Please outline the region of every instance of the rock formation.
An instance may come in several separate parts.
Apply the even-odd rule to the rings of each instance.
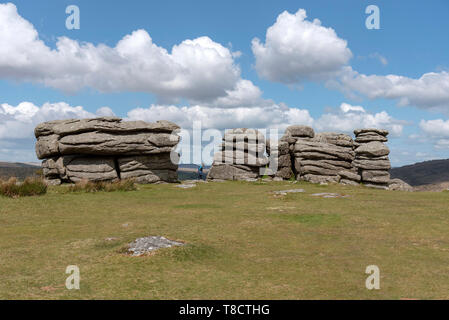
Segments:
[[[391,190],[403,191],[407,191],[411,192],[414,191],[413,187],[408,184],[402,180],[397,178],[395,179],[391,179],[389,182],[389,184],[388,189]]]
[[[390,161],[388,157],[390,150],[383,142],[387,142],[388,131],[379,129],[358,129],[354,131],[356,137],[355,142],[355,151],[356,157],[352,165],[357,169],[362,181],[366,186],[384,189],[388,189],[390,178],[389,171],[391,167]]]
[[[358,185],[362,183],[369,187],[396,190],[410,190],[408,186],[398,181],[390,181],[389,170],[391,166],[389,159],[389,149],[384,143],[388,141],[388,131],[380,129],[359,129],[354,132],[356,137],[355,141],[348,135],[339,133],[325,132],[316,134],[311,127],[295,125],[287,128],[283,137],[278,141],[267,141],[267,153],[272,161],[277,161],[277,171],[273,176],[284,179],[289,179],[294,175],[297,180],[303,180],[315,183],[337,182],[350,185]]]
[[[289,142],[280,140],[280,141],[267,140],[267,154],[274,159],[277,170],[274,176],[286,180],[292,178],[294,175],[292,168],[292,164],[289,146]]]
[[[254,179],[263,175],[263,167],[267,166],[269,162],[267,157],[265,156],[266,144],[264,135],[258,131],[253,129],[233,129],[226,132],[224,136],[220,151],[215,154],[213,164],[208,174],[208,180],[241,180]]]
[[[355,158],[355,154],[352,147],[353,143],[351,137],[343,134],[329,133],[319,133],[309,140],[298,140],[293,148],[295,159],[295,169],[297,173],[297,179],[308,181],[313,183],[330,182],[340,182],[342,176],[345,183],[352,183],[354,181],[360,180],[352,166],[352,162]]]
[[[175,124],[167,121],[159,121],[155,123],[148,123],[141,121],[122,122],[120,118],[106,117],[92,119],[64,120],[46,122],[38,125],[35,129],[36,142],[36,153],[39,159],[45,159],[42,164],[44,176],[50,184],[70,183],[82,180],[97,181],[113,181],[118,179],[133,178],[139,183],[177,182],[177,165],[171,161],[170,154],[179,142],[179,136],[173,133],[180,128]]]

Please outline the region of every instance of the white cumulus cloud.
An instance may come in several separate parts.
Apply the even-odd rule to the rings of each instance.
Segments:
[[[352,55],[346,41],[338,37],[333,29],[322,26],[320,20],[316,19],[312,21],[306,20],[307,16],[305,9],[300,9],[294,14],[285,11],[278,16],[275,24],[267,29],[265,44],[255,37],[252,42],[252,50],[256,59],[256,70],[260,76],[269,80],[289,84],[297,83],[307,79],[317,80],[333,76],[348,62]]]
[[[337,87],[347,93],[361,94],[371,99],[376,99],[380,98],[398,100],[399,106],[414,106],[425,109],[433,109],[439,111],[449,111],[449,72],[444,71],[438,72],[431,72],[423,74],[420,78],[416,79],[393,74],[387,75],[369,75],[361,74],[349,67],[345,67],[338,80]]]
[[[385,111],[373,114],[368,112],[361,106],[353,106],[346,103],[342,103],[336,112],[331,112],[323,114],[315,123],[315,128],[319,131],[333,131],[351,133],[358,128],[380,128],[389,130],[391,135],[395,137],[400,136],[402,132],[404,124],[404,121],[395,119]]]
[[[283,105],[272,104],[274,105],[263,107],[218,108],[198,105],[192,106],[180,106],[152,105],[148,108],[137,108],[128,112],[128,120],[142,120],[150,122],[163,119],[172,121],[186,129],[191,129],[194,121],[200,121],[203,128],[213,128],[218,130],[243,127],[250,128],[277,128],[283,130],[289,125],[294,124],[313,125],[313,119],[310,115],[308,110],[293,108],[289,108]]]
[[[16,106],[12,106],[8,104],[0,104],[0,160],[23,161],[28,161],[36,159],[34,152],[34,145],[35,141],[34,134],[34,129],[36,125],[42,122],[54,120],[80,118],[92,118],[98,115],[87,111],[81,106],[73,107],[64,102],[54,103],[46,103],[39,107],[30,102],[22,102]],[[99,108],[99,113],[103,113],[107,110],[111,111],[108,107]],[[109,112],[108,115],[114,115]]]
[[[421,120],[420,124],[420,128],[422,129],[424,133],[431,137],[435,137],[438,138],[440,137],[445,138],[449,138],[449,120],[437,119],[433,120]]]
[[[419,108],[449,113],[449,72],[445,71],[437,72],[429,72],[416,79],[405,76],[392,74],[386,75],[365,75],[354,70],[348,64],[353,52],[347,47],[347,41],[339,37],[332,28],[322,26],[319,20],[308,21],[305,9],[300,9],[294,15],[286,11],[278,16],[276,22],[267,29],[265,44],[255,37],[252,42],[252,48],[256,61],[255,68],[260,76],[271,81],[289,84],[298,84],[305,80],[324,81],[329,88],[337,89],[347,94],[352,99],[359,95],[372,99],[386,99],[397,100],[399,106],[415,106]],[[388,64],[387,58],[376,52],[368,56],[379,60],[383,66]]]
[[[66,37],[58,38],[55,50],[48,47],[39,37],[38,33],[32,24],[20,16],[15,5],[11,3],[0,4],[0,78],[39,83],[68,92],[75,92],[86,87],[93,88],[102,92],[119,92],[128,91],[149,92],[167,100],[183,98],[199,101],[209,101],[221,96],[225,96],[227,90],[233,90],[240,79],[240,68],[235,64],[234,57],[238,55],[207,37],[203,37],[184,41],[172,48],[171,52],[155,44],[149,34],[144,30],[138,30],[120,40],[114,48],[103,44],[81,43]]]

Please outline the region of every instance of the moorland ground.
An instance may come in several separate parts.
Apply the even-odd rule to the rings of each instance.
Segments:
[[[139,186],[139,190],[126,192],[66,193],[63,187],[52,187],[45,196],[12,199],[0,196],[0,299],[380,299],[449,299],[449,192],[395,192],[337,185],[324,186],[286,182],[251,182],[200,183],[193,189],[181,189],[173,185],[157,185]],[[134,258],[123,253],[127,245],[138,237],[157,235],[185,242],[186,246],[163,249],[152,255]],[[66,290],[67,265],[78,265],[81,273],[81,290]],[[380,290],[367,290],[365,268],[369,265],[378,265],[381,274]],[[306,192],[276,196],[272,191],[303,187]],[[348,197],[326,198],[310,196],[321,192],[335,192]]]

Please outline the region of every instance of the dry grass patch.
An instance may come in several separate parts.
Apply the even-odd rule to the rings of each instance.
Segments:
[[[47,186],[42,178],[34,177],[28,177],[23,182],[19,182],[16,178],[10,178],[9,180],[5,181],[0,180],[0,195],[12,198],[16,198],[28,196],[34,196],[46,194],[47,190]]]
[[[134,180],[128,179],[122,179],[124,180],[119,180],[111,182],[102,182],[104,181],[96,182],[92,182],[87,180],[83,180],[73,185],[70,185],[67,189],[68,192],[84,192],[88,193],[105,191],[103,192],[127,191],[133,191],[138,190]]]

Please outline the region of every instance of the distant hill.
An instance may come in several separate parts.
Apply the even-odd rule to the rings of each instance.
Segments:
[[[21,180],[25,179],[27,177],[36,175],[37,171],[41,169],[39,164],[18,163],[6,162],[0,162],[0,179],[7,179],[11,177],[16,177]]]
[[[390,173],[392,178],[398,178],[404,181],[413,186],[427,185],[432,184],[437,184],[449,181],[449,159],[444,160],[432,160],[396,168],[391,169]]]
[[[24,180],[27,176],[28,177],[36,175],[37,171],[41,168],[39,163],[24,163],[2,162],[0,160],[0,179],[6,180],[11,177],[16,177],[20,180]],[[178,172],[178,179],[183,180],[189,180],[198,179],[198,166],[194,164],[180,164]],[[205,166],[204,170],[204,174],[206,175],[210,166]]]

